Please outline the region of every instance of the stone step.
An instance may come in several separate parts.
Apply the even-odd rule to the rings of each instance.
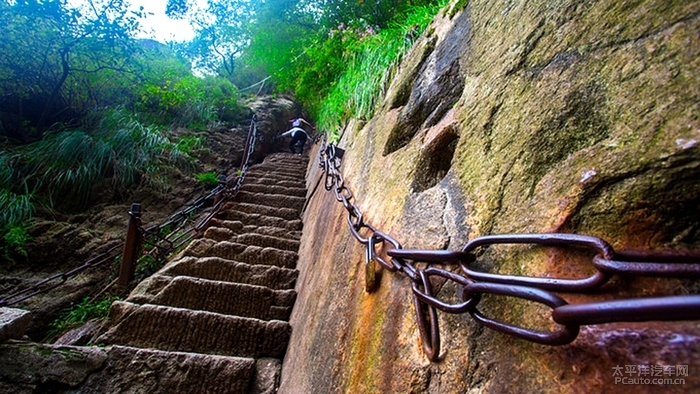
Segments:
[[[218,257],[230,260],[237,261],[253,265],[261,265],[274,266],[293,269],[295,268],[298,257],[296,252],[281,250],[276,248],[255,246],[226,241],[218,242],[214,240],[206,238],[200,238],[192,242],[181,252],[180,257],[185,257],[189,256],[201,258],[202,257]]]
[[[284,207],[293,209],[300,211],[303,207],[305,203],[305,197],[290,196],[278,194],[274,194],[270,192],[266,193],[250,192],[241,190],[235,197],[234,201],[245,203],[250,203],[272,207]]]
[[[218,227],[210,227],[204,232],[204,237],[210,239],[221,242],[225,241],[252,246],[264,247],[269,247],[287,251],[291,251],[295,252],[299,250],[300,241],[255,233],[236,234],[234,231],[226,228]]]
[[[257,386],[262,389],[276,390],[276,385],[272,382],[266,382],[262,379],[255,378],[264,374],[258,372],[258,363],[252,358],[237,357],[181,352],[172,352],[115,345],[108,348],[108,357],[102,370],[89,376],[79,391],[85,393],[124,393],[128,392],[149,393],[245,393]]]
[[[256,165],[257,166],[265,168],[283,168],[295,170],[306,171],[310,158],[301,156],[296,155],[298,156],[293,156],[284,158],[280,157],[276,158],[272,158],[268,157],[263,162]]]
[[[305,179],[305,174],[301,173],[287,172],[285,170],[251,167],[246,175],[245,182],[260,184],[276,185],[282,182],[285,182],[291,184],[287,187],[304,187]]]
[[[295,220],[300,219],[300,209],[296,209],[283,207],[272,207],[250,203],[243,202],[239,202],[235,201],[227,202],[223,209],[232,210],[236,210],[241,212],[281,218],[285,220]]]
[[[125,301],[140,304],[152,304],[212,312],[228,315],[248,317],[264,320],[289,320],[289,316],[296,297],[296,292],[292,290],[273,290],[266,287],[246,284],[217,281],[185,276],[174,277],[161,289],[137,287]]]
[[[217,313],[149,304],[141,305],[123,301],[115,301],[112,305],[108,319],[108,330],[96,339],[96,343],[173,351],[255,358],[267,357],[280,358],[284,356],[291,332],[291,328],[287,322],[275,320],[265,321],[252,318],[225,315]]]
[[[291,269],[268,265],[253,265],[217,257],[184,257],[170,262],[155,275],[141,282],[140,287],[146,282],[154,282],[147,285],[162,288],[174,276],[190,276],[205,279],[262,286],[275,290],[294,289],[298,275],[298,271]]]
[[[308,166],[308,162],[294,161],[278,161],[274,162],[268,161],[250,167],[250,169],[254,169],[262,171],[273,172],[284,174],[290,174],[301,175],[301,176],[305,175]]]
[[[229,221],[239,221],[246,225],[257,225],[267,227],[272,227],[285,229],[289,231],[301,231],[303,224],[301,219],[289,220],[274,216],[268,216],[257,213],[250,213],[229,209],[231,203],[228,203],[217,216],[217,219]]]
[[[272,179],[256,178],[250,179],[246,178],[245,182],[249,184],[260,185],[270,185],[284,187],[292,188],[305,187],[305,183],[301,183],[300,181],[296,180],[276,180]]]
[[[230,230],[234,234],[238,235],[240,234],[253,233],[286,239],[295,240],[300,240],[302,234],[301,231],[291,231],[285,228],[269,226],[251,225],[246,225],[241,221],[219,220],[213,218],[210,222],[210,228],[214,227],[226,229]]]
[[[303,172],[281,168],[252,167],[250,167],[246,176],[247,181],[249,177],[251,178],[270,181],[267,183],[273,184],[278,181],[292,181],[300,184],[304,178]]]
[[[298,212],[302,209],[305,203],[305,198],[301,197],[289,196],[266,193],[254,193],[241,191],[234,197],[234,202],[255,204],[271,208],[287,208],[295,210]]]
[[[255,184],[253,183],[247,183],[245,181],[240,190],[242,192],[244,191],[252,193],[264,193],[300,197],[305,197],[308,190],[304,187],[288,187],[273,185],[268,185],[260,183]]]
[[[307,169],[305,165],[290,162],[286,163],[281,162],[273,163],[268,163],[265,162],[249,167],[249,171],[253,171],[257,173],[289,177],[293,177],[297,180],[304,178]]]
[[[283,187],[296,188],[305,187],[305,182],[302,175],[291,175],[287,176],[279,175],[273,175],[269,173],[250,170],[249,171],[244,181],[244,183],[259,185],[281,186]]]

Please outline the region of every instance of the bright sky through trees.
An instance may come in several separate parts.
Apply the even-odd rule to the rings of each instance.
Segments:
[[[153,14],[141,20],[142,31],[135,36],[141,38],[151,38],[163,43],[170,41],[190,41],[194,36],[194,31],[186,19],[176,20],[168,18],[165,14],[167,0],[128,0],[131,5],[130,9],[137,11],[142,7],[144,12]],[[86,0],[69,0],[68,3],[72,6],[80,6],[86,4]],[[197,7],[204,8],[207,4],[207,0],[195,0]]]

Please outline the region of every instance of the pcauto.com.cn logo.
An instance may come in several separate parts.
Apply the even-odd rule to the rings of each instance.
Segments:
[[[626,365],[622,366],[618,365],[613,368],[613,376],[615,384],[632,385],[680,385],[685,384],[685,377],[689,376],[689,370],[688,365]]]

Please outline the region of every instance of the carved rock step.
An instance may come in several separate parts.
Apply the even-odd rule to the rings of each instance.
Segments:
[[[266,216],[278,217],[287,220],[295,220],[300,218],[300,210],[296,209],[281,207],[270,207],[262,205],[240,202],[235,201],[227,203],[224,207],[224,209],[231,210],[237,210],[241,212],[259,214]]]
[[[217,257],[183,257],[168,264],[156,274],[142,282],[139,287],[143,286],[161,288],[175,276],[189,276],[212,280],[242,283],[267,287],[273,290],[293,289],[298,275],[298,271],[291,269],[268,265],[253,265]]]
[[[306,199],[303,197],[290,196],[268,193],[256,193],[241,191],[235,197],[235,202],[250,203],[275,208],[290,208],[299,211],[303,208]]]
[[[237,234],[233,231],[229,229],[221,227],[210,227],[204,232],[204,237],[210,239],[217,241],[226,241],[253,246],[278,248],[277,249],[295,252],[299,249],[300,241],[255,233]]]
[[[283,187],[293,188],[297,188],[303,186],[298,180],[293,181],[287,180],[273,180],[261,178],[249,179],[247,176],[245,182],[254,185],[271,185]]]
[[[216,281],[184,276],[180,276],[171,279],[164,287],[157,289],[152,287],[146,288],[140,287],[134,290],[126,301],[138,304],[151,304],[206,311],[229,315],[248,317],[264,320],[288,320],[297,294],[294,290],[272,290],[266,287],[245,284]]]
[[[256,360],[248,358],[178,352],[169,352],[152,349],[144,349],[121,346],[112,346],[108,351],[108,358],[101,372],[91,375],[83,385],[80,392],[91,393],[118,393],[129,392],[152,393],[240,393],[249,392],[256,384]]]
[[[191,256],[196,257],[220,257],[229,260],[239,261],[245,263],[253,265],[269,265],[287,268],[295,268],[298,257],[296,252],[280,250],[276,248],[253,246],[237,243],[225,241],[219,242],[206,238],[202,238],[194,241],[181,253],[181,257]]]
[[[231,316],[210,312],[147,304],[142,305],[121,301],[117,301],[112,304],[109,317],[110,329],[97,338],[96,342],[100,343],[162,350],[257,358],[266,357],[280,358],[284,356],[291,332],[291,328],[287,322],[275,320],[267,321],[245,317]]]
[[[305,175],[304,171],[296,170],[291,171],[286,168],[276,168],[262,167],[262,165],[259,165],[250,167],[245,179],[245,182],[269,184],[273,185],[283,181],[291,183],[290,187],[302,187],[305,182]]]
[[[291,156],[286,158],[281,158],[275,159],[268,156],[263,162],[252,167],[261,168],[267,170],[276,170],[274,169],[284,170],[284,172],[305,172],[308,166],[309,158],[303,157],[295,157]]]
[[[307,164],[302,165],[298,163],[290,162],[278,162],[276,163],[264,162],[262,163],[253,165],[249,167],[249,173],[253,172],[254,173],[263,176],[267,175],[272,176],[286,177],[298,181],[305,175],[307,168]]]
[[[279,186],[272,184],[254,183],[250,183],[244,182],[240,190],[252,193],[266,193],[290,196],[301,197],[305,197],[307,191],[305,187],[289,187]]]
[[[300,219],[288,220],[273,216],[268,216],[257,213],[249,213],[228,209],[228,204],[217,216],[218,219],[232,221],[239,221],[247,225],[256,225],[260,226],[281,228],[290,231],[301,231],[303,224]]]
[[[257,187],[259,186],[272,187],[281,187],[289,189],[294,189],[298,188],[305,187],[305,183],[296,177],[288,178],[283,178],[271,177],[267,175],[257,175],[254,173],[245,179],[244,184]]]
[[[260,165],[250,167],[246,176],[247,181],[249,177],[251,178],[269,181],[268,183],[272,184],[278,181],[289,181],[297,183],[298,185],[303,183],[306,168],[301,169],[287,168],[278,168]]]
[[[268,155],[266,158],[265,163],[290,162],[296,162],[301,163],[308,162],[309,157],[300,155],[295,155],[290,153],[284,152],[280,152],[274,154]]]
[[[300,240],[302,235],[301,231],[291,231],[285,228],[269,226],[251,225],[246,225],[241,221],[220,220],[212,219],[210,222],[211,227],[221,228],[229,230],[236,235],[250,233],[258,234],[293,240]]]

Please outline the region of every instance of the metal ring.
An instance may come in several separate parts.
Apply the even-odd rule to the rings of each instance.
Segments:
[[[418,297],[414,295],[413,297],[416,315],[419,330],[422,340],[424,351],[430,361],[437,361],[440,350],[440,337],[436,309],[429,304],[424,305]],[[422,270],[419,273],[421,281],[427,293],[431,293],[431,286],[429,280]]]
[[[426,292],[421,291],[415,282],[412,285],[413,294],[424,302],[448,313],[464,313],[475,309],[481,298],[481,294],[477,293],[468,298],[465,302],[455,305],[449,304]],[[444,270],[432,267],[421,271],[421,277],[425,274],[428,278],[432,275],[439,276],[452,280],[463,285],[467,285],[474,282],[470,280],[446,270]]]
[[[483,315],[476,307],[470,314],[476,321],[485,326],[498,331],[537,343],[549,345],[562,345],[570,343],[578,336],[580,326],[572,324],[565,324],[560,330],[552,332],[544,332],[525,328],[506,323],[489,318]],[[567,304],[566,301],[552,293],[539,289],[521,286],[505,285],[494,283],[475,282],[466,286],[464,290],[465,294],[483,293],[499,295],[510,296],[540,303],[548,306],[553,309]]]
[[[487,273],[471,270],[466,263],[461,263],[462,269],[467,276],[479,281],[525,286],[530,286],[548,290],[569,292],[588,291],[598,288],[608,282],[613,274],[597,271],[589,277],[580,279],[552,278],[547,278],[528,276],[506,275]],[[471,254],[477,247],[498,244],[530,244],[550,246],[573,245],[592,248],[600,254],[609,258],[615,254],[611,246],[601,239],[596,237],[573,234],[504,234],[502,235],[492,235],[480,237],[468,242],[461,252]]]
[[[383,267],[392,272],[395,272],[401,269],[402,265],[398,260],[392,257],[389,263],[383,258],[376,253],[373,246],[372,251],[373,255],[376,261],[380,263]],[[374,229],[374,237],[382,243],[386,241],[392,244],[395,249],[401,249],[401,245],[397,240],[390,236],[378,230]]]

